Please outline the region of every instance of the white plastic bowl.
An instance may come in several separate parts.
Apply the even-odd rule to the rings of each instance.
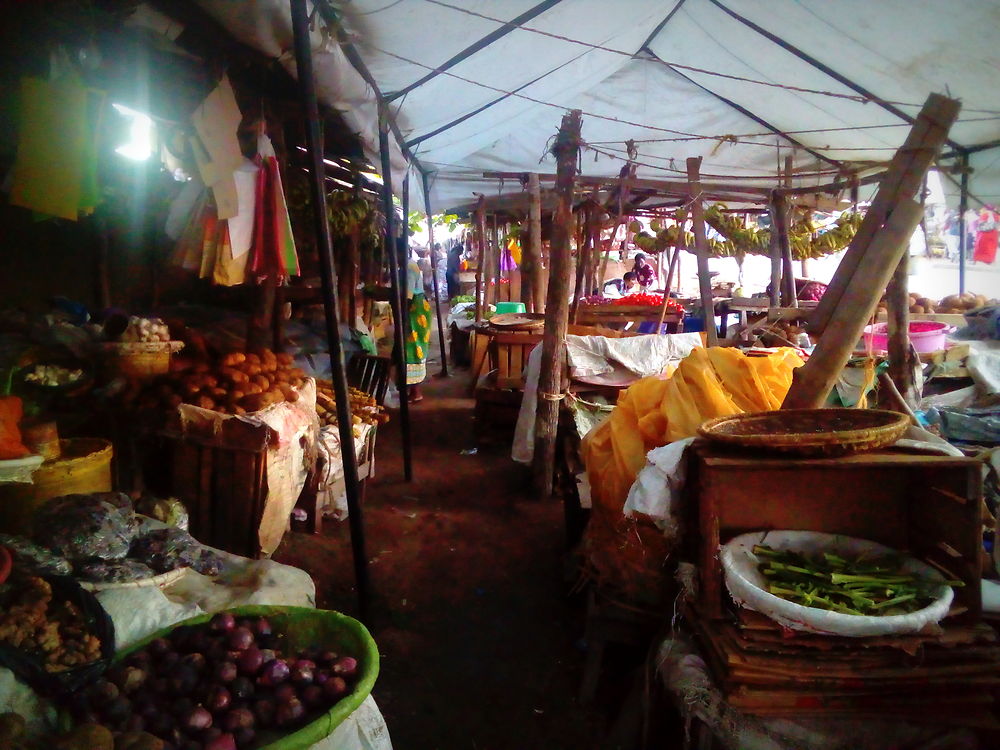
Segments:
[[[851,637],[864,637],[894,634],[910,634],[919,632],[929,625],[938,623],[948,614],[954,595],[952,588],[944,584],[944,577],[932,567],[914,558],[905,557],[900,567],[907,572],[942,583],[938,597],[925,608],[903,615],[867,616],[845,614],[796,604],[768,592],[766,579],[758,569],[758,560],[752,553],[752,548],[759,543],[780,550],[786,549],[810,555],[827,552],[849,557],[865,553],[880,555],[899,554],[896,550],[865,539],[810,531],[759,531],[740,535],[721,547],[720,557],[728,590],[737,604],[764,614],[785,627],[802,632]]]

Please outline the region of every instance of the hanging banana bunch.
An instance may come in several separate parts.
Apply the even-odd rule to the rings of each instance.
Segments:
[[[789,229],[789,242],[794,260],[818,258],[841,251],[849,245],[862,221],[862,215],[855,211],[842,213],[830,228],[816,234],[817,229],[808,214],[799,220],[793,222]],[[735,215],[723,213],[724,205],[714,204],[705,211],[705,221],[728,241],[723,243],[709,243],[711,251],[721,257],[735,257],[739,254],[770,255],[771,231],[749,226]]]

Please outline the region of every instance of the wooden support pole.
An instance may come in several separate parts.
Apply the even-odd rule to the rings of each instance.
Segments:
[[[306,144],[310,162],[310,191],[324,299],[324,313],[338,419],[355,577],[361,619],[371,627],[370,610],[370,585],[355,447],[342,344],[337,317],[337,283],[329,227],[325,207],[323,148],[320,132],[320,118],[314,77],[306,0],[290,0],[298,81],[306,124]]]
[[[608,253],[603,254],[598,281],[598,289],[602,292],[606,276],[607,266],[610,255],[614,250],[614,241],[621,226],[629,219],[625,214],[625,206],[628,200],[629,187],[635,177],[637,165],[629,163],[622,168],[619,178],[617,200],[617,209],[615,215],[615,223],[610,236],[610,245]]]
[[[692,230],[695,240],[699,284],[703,317],[708,346],[718,346],[718,334],[715,326],[714,307],[708,261],[708,249],[705,231],[704,214],[699,176],[701,157],[690,157],[686,160],[688,179],[688,190],[691,207]]]
[[[656,333],[661,333],[663,328],[665,318],[670,298],[672,279],[677,261],[681,250],[681,242],[674,249],[669,262],[667,272],[663,297],[663,301]]]
[[[529,217],[528,215],[530,245],[532,249],[532,266],[530,274],[530,282],[532,289],[532,298],[534,306],[534,312],[539,313],[544,312],[545,307],[543,279],[543,252],[541,234],[541,203],[539,178],[537,173],[531,173],[528,177],[529,209]]]
[[[969,152],[963,152],[960,163],[962,170],[960,180],[959,217],[959,294],[963,294],[965,290],[967,235],[967,231],[965,215],[968,209],[969,187]]]
[[[577,259],[575,288],[570,313],[570,322],[576,323],[581,298],[587,296],[586,286],[592,252],[593,233],[592,228],[595,209],[593,205],[588,204],[581,208],[582,216],[582,242],[578,242],[577,249]]]
[[[789,235],[790,225],[790,218],[787,201],[783,196],[779,194],[779,200],[775,203],[781,214],[782,220],[778,227],[780,245],[782,253],[782,262],[783,294],[785,307],[798,308],[797,294],[793,261]],[[783,181],[786,187],[790,187],[793,167],[793,155],[789,154],[785,157]]]
[[[777,192],[772,192],[769,206],[770,226],[770,239],[769,244],[771,267],[771,278],[769,300],[771,308],[780,306],[782,271],[782,254],[778,231],[779,215],[776,205],[779,200]]]
[[[482,322],[484,301],[483,281],[486,259],[485,216],[485,197],[480,194],[477,207],[474,213],[474,233],[478,250],[477,256],[476,279],[475,322]]]
[[[540,249],[534,245],[531,218],[529,209],[529,215],[522,224],[522,230],[520,234],[520,240],[522,249],[520,269],[521,275],[521,300],[524,304],[526,312],[531,313],[535,312],[536,304],[534,281],[534,277],[538,270],[540,263]]]
[[[893,210],[884,228],[873,238],[856,271],[856,281],[846,289],[837,316],[837,325],[831,327],[824,333],[808,362],[794,371],[792,385],[782,405],[783,409],[806,408],[821,408],[863,333],[864,327],[874,312],[879,297],[897,266],[923,213],[922,205],[909,198],[902,198]]]
[[[901,257],[886,291],[889,375],[902,399],[911,407],[915,407],[917,402],[913,370],[914,360],[911,350],[909,334],[909,302],[908,281],[909,255],[908,250]]]
[[[788,231],[788,225],[787,208],[783,197],[776,194],[773,204],[774,218],[772,230],[776,234],[781,257],[781,304],[786,307],[796,307],[796,300],[794,274]]]
[[[563,357],[568,322],[570,281],[571,277],[570,239],[573,231],[573,197],[581,134],[581,110],[573,110],[564,116],[552,150],[557,160],[556,204],[550,253],[550,268],[539,380],[535,428],[535,447],[533,461],[535,487],[540,496],[546,497],[552,494],[556,442],[560,402],[562,397]]]
[[[380,114],[379,127],[382,179],[382,204],[385,222],[384,249],[392,289],[391,302],[394,325],[394,345],[393,350],[397,390],[399,394],[401,435],[403,452],[405,481],[412,481],[412,446],[409,407],[406,380],[405,344],[408,319],[405,290],[406,268],[401,265],[396,239],[396,217],[392,197],[391,160],[389,140],[388,112],[384,107]]]
[[[827,289],[810,318],[810,329],[821,333],[833,318],[862,258],[873,238],[886,221],[898,196],[912,200],[922,184],[927,171],[947,139],[948,132],[958,115],[960,102],[932,93],[927,99],[905,142],[893,157],[876,195]]]

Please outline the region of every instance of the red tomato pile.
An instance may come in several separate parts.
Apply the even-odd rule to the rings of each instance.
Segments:
[[[639,306],[660,307],[664,304],[663,296],[654,294],[644,293],[636,293],[617,299],[611,301],[611,304],[617,306]],[[669,300],[666,305],[667,312],[683,313],[683,306],[673,300]]]

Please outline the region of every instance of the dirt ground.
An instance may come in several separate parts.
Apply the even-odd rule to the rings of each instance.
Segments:
[[[462,452],[475,447],[467,370],[447,379],[429,378],[423,390],[425,399],[411,409],[414,438],[414,482],[404,483],[398,418],[378,432],[376,477],[369,485],[364,515],[373,592],[373,630],[382,655],[381,673],[374,692],[397,750],[532,750],[629,748],[632,741],[617,739],[616,719],[639,655],[610,651],[596,702],[584,707],[576,700],[585,658],[583,635],[585,605],[568,562],[561,504],[555,501],[538,502],[526,494],[527,471],[511,461],[507,447],[481,448],[474,455]],[[306,569],[316,581],[320,606],[356,613],[348,524],[327,521],[321,535],[289,534],[275,558]],[[441,367],[433,360],[427,368],[433,376]]]

